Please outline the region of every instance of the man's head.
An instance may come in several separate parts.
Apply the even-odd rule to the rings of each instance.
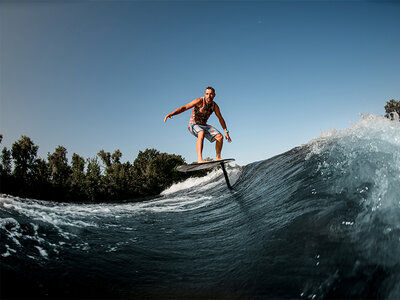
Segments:
[[[205,100],[208,101],[212,101],[214,98],[216,94],[215,91],[216,90],[212,87],[210,86],[206,88],[205,93]]]

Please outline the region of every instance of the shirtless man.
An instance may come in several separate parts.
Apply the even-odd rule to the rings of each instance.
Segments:
[[[202,155],[204,137],[208,139],[211,142],[216,141],[216,160],[221,160],[221,152],[223,144],[223,136],[217,129],[207,124],[207,120],[214,111],[221,125],[224,130],[226,139],[231,143],[231,139],[225,122],[220,112],[219,106],[213,100],[215,96],[215,89],[212,87],[207,87],[205,91],[204,97],[198,98],[187,104],[166,115],[163,122],[166,122],[168,118],[172,118],[172,116],[177,115],[189,109],[193,108],[189,124],[188,129],[193,135],[197,137],[196,147],[198,159],[198,163],[204,162]]]

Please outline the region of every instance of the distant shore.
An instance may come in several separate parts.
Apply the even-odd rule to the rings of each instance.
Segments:
[[[47,160],[37,157],[38,148],[29,137],[24,135],[12,145],[12,149],[3,148],[1,153],[0,170],[1,181],[0,193],[26,198],[64,202],[88,203],[111,202],[136,202],[145,201],[156,197],[164,190],[173,184],[184,180],[190,177],[202,176],[206,173],[202,171],[190,173],[183,173],[176,170],[177,166],[185,164],[185,160],[179,155],[162,153],[155,149],[148,149],[140,151],[133,163],[127,162],[121,162],[122,153],[118,149],[111,153],[100,150],[95,157],[86,159],[73,152],[71,164],[69,164],[67,157],[67,149],[59,145],[52,154],[48,154]],[[0,135],[0,142],[4,136]]]

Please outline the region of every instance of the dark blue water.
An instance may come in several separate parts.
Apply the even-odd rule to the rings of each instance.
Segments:
[[[270,159],[227,170],[235,190],[231,192],[227,189],[221,171],[213,171],[203,178],[192,179],[173,186],[156,199],[140,203],[104,204],[64,204],[12,197],[4,195],[0,197],[1,268],[2,298],[128,298],[185,299],[189,298],[246,299],[370,299],[400,299],[400,123],[374,116],[366,116],[349,129],[328,132],[304,145]]]

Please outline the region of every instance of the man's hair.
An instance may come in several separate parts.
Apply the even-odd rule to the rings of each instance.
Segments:
[[[206,89],[211,89],[215,95],[215,89],[213,87],[209,86],[205,89],[208,90]]]

